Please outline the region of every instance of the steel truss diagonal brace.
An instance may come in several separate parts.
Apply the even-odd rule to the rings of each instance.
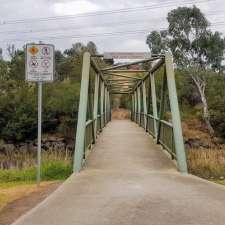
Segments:
[[[84,151],[85,131],[86,127],[86,118],[87,114],[88,96],[89,80],[90,64],[90,54],[91,53],[85,52],[83,58],[83,62],[82,75],[80,93],[79,109],[78,114],[78,120],[77,124],[76,141],[74,159],[73,171],[76,173],[80,171],[82,166],[83,157]]]

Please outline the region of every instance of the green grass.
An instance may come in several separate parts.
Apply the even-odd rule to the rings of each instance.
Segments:
[[[69,177],[72,172],[72,166],[71,164],[67,162],[57,161],[52,161],[48,162],[44,162],[42,165],[41,172],[41,177],[43,181],[58,180],[63,180]],[[4,170],[0,169],[0,184],[2,184],[12,182],[34,182],[36,179],[36,167],[30,167],[32,168],[28,168],[21,170],[16,169]]]

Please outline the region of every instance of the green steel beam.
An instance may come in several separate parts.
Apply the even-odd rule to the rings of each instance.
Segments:
[[[105,123],[106,126],[107,122],[107,89],[105,86],[104,93],[104,100],[105,104],[104,108],[105,116],[104,115]]]
[[[112,70],[125,67],[138,64],[143,63],[149,62],[159,59],[159,57],[153,57],[153,58],[142,60],[137,61],[133,62],[120,65],[114,66],[113,66],[106,68],[105,68],[101,70],[104,71]]]
[[[88,103],[88,110],[89,116],[92,122],[93,120],[94,122],[94,116],[93,105],[91,95],[90,85],[89,84]],[[95,128],[94,123],[91,123],[92,132],[93,144],[95,144]]]
[[[156,90],[155,85],[155,78],[153,73],[151,73],[150,76],[151,92],[152,105],[153,109],[154,125],[154,134],[156,138],[157,136],[157,120],[158,118],[157,105]],[[149,100],[150,102],[150,99]]]
[[[134,89],[131,87],[122,87],[124,86],[120,87],[119,86],[117,87],[110,87],[109,90],[127,90],[131,91]]]
[[[160,142],[161,126],[161,120],[163,120],[164,112],[165,108],[165,104],[166,90],[166,74],[164,71],[163,78],[163,82],[161,91],[160,106],[159,118],[158,123],[158,127],[157,132],[158,130],[157,136],[157,138],[156,141],[158,145]]]
[[[160,66],[164,64],[165,60],[163,56],[163,59],[162,57],[160,58],[159,59],[153,66],[149,72],[144,76],[142,80],[138,82],[134,90],[136,90],[138,86],[140,86],[142,81],[143,81],[144,81],[148,78],[150,74],[155,72],[156,70],[160,68]]]
[[[80,99],[79,103],[78,120],[77,124],[76,141],[74,159],[73,172],[77,173],[81,170],[84,152],[85,133],[86,127],[86,117],[87,113],[88,95],[89,81],[90,61],[90,54],[91,53],[85,52],[83,58],[82,78],[81,78]]]
[[[137,82],[137,80],[123,79],[106,79],[107,82],[129,82],[132,83],[130,82],[135,83]]]
[[[131,90],[127,89],[112,89],[108,91],[113,92],[119,92],[117,91],[122,92],[131,92]]]
[[[127,83],[129,84],[126,83],[117,83],[119,84],[116,83],[114,84],[108,84],[107,87],[112,87],[119,86],[117,87],[122,87],[126,86],[124,87],[128,86],[132,87],[135,85],[131,84]]]
[[[145,73],[149,71],[145,70],[109,70],[106,72],[120,73]]]
[[[109,75],[109,76],[113,76],[126,78],[134,80],[142,80],[142,78],[136,77],[134,77],[130,76],[117,73],[116,74],[114,73],[107,73],[109,72],[103,74],[106,76]]]
[[[135,102],[134,98],[134,94],[131,94],[132,103],[132,107],[131,110],[132,108],[131,113],[131,119],[133,122],[134,118],[134,110],[135,112],[134,105],[135,105],[134,100]]]
[[[143,81],[142,84],[142,89],[143,103],[144,116],[145,130],[147,129],[147,109],[146,94],[146,90],[145,81]]]
[[[133,89],[133,87],[128,85],[117,85],[113,86],[108,86],[108,90],[115,89],[122,89],[120,88],[124,89],[128,89],[132,91]]]
[[[135,116],[134,114],[135,118],[135,122],[137,123],[137,111],[138,105],[137,100],[138,102],[137,97],[137,91],[134,92],[135,102]]]
[[[183,138],[182,131],[180,115],[178,103],[176,87],[174,72],[173,63],[173,59],[171,54],[167,52],[165,55],[166,74],[167,78],[168,89],[172,119],[173,128],[174,136],[174,140],[176,152],[178,167],[179,171],[183,173],[187,173],[187,164],[185,151]]]
[[[131,94],[131,92],[123,92],[115,91],[117,92],[112,91],[114,92],[110,92],[110,94]]]
[[[99,89],[100,75],[98,74],[96,74],[95,78],[95,82],[94,97],[94,111],[93,109],[94,118],[95,122],[94,120],[94,131],[95,135],[94,140],[95,142],[97,135],[97,125],[98,119],[97,121],[98,111],[99,93]]]
[[[141,116],[140,117],[141,110],[141,100],[140,87],[138,87],[137,90],[138,106],[138,122],[140,126],[140,122]]]
[[[101,114],[101,131],[103,129],[104,125],[104,120],[103,116],[104,112],[104,82],[101,82],[101,90],[100,94],[101,98],[100,96],[101,100],[100,108]]]

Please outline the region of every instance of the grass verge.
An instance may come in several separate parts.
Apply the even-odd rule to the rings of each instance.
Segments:
[[[45,162],[42,164],[41,171],[41,177],[43,181],[59,180],[63,180],[69,177],[72,172],[72,167],[71,163],[67,162],[59,161],[48,161],[50,162]],[[36,179],[36,167],[29,167],[31,168],[26,168],[22,170],[14,169],[4,170],[0,170],[0,185],[3,184],[11,182],[34,182]]]
[[[39,192],[44,190],[48,185],[59,182],[60,181],[43,181],[38,189],[35,182],[28,182],[30,183],[24,182],[15,182],[1,183],[0,186],[0,211],[8,204],[16,200],[35,192]]]
[[[187,153],[189,172],[200,177],[212,180],[221,180],[221,181],[225,179],[225,149],[188,149]]]

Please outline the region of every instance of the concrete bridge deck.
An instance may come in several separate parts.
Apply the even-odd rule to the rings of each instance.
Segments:
[[[134,123],[125,120],[121,121],[114,121],[108,124],[99,138],[84,168],[80,174],[73,175],[57,190],[43,202],[17,221],[15,225],[225,225],[225,188],[221,186],[208,182],[190,175],[182,175],[177,172],[175,167],[168,157],[164,154],[159,146],[156,146],[151,138],[144,130]]]

